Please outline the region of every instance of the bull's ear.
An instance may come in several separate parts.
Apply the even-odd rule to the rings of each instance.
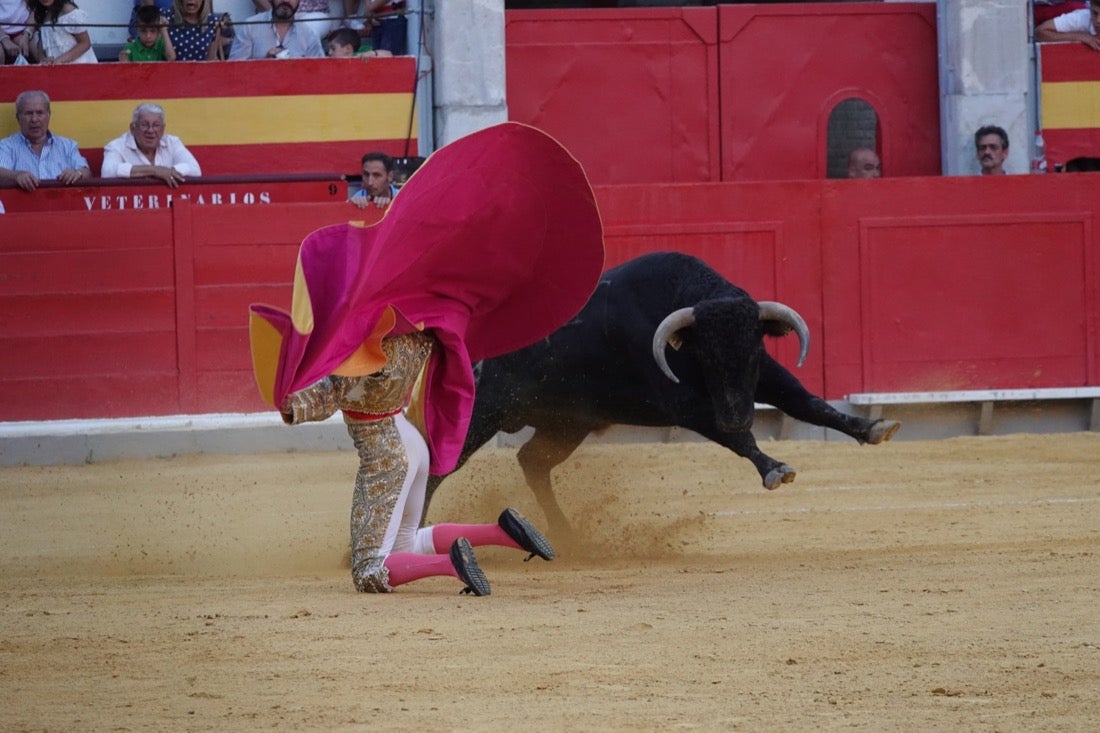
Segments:
[[[781,337],[788,335],[792,330],[790,325],[780,321],[772,320],[767,320],[762,322],[763,330],[766,336]]]

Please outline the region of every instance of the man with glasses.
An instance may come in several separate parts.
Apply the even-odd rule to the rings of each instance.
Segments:
[[[381,209],[386,209],[397,194],[398,188],[393,184],[394,172],[394,163],[392,157],[384,153],[378,152],[369,152],[362,157],[362,188],[351,197],[350,201],[361,209],[365,209],[368,205],[373,205]]]
[[[982,175],[996,175],[1005,174],[1004,163],[1008,156],[1009,146],[1008,136],[1005,130],[999,126],[987,125],[978,129],[975,134],[976,156],[980,166]]]
[[[196,159],[177,137],[165,133],[165,112],[161,106],[151,103],[144,103],[135,108],[128,132],[108,143],[104,150],[104,158],[101,174],[102,178],[151,177],[158,178],[170,187],[176,188],[189,177],[201,176],[201,169]]]
[[[74,140],[55,135],[49,129],[51,116],[50,99],[44,91],[30,90],[17,95],[15,106],[19,131],[0,141],[0,181],[12,181],[20,188],[28,192],[36,190],[42,180],[55,180],[67,185],[72,185],[91,175],[87,161],[81,154]]]

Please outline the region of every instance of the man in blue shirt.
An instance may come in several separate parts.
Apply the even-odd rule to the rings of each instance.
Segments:
[[[34,191],[43,180],[56,180],[66,185],[72,185],[92,175],[87,160],[80,154],[77,144],[74,140],[55,135],[49,131],[51,114],[49,97],[45,92],[37,90],[23,91],[16,99],[16,117],[21,131],[0,140],[0,181],[12,181],[20,188],[26,191]]]

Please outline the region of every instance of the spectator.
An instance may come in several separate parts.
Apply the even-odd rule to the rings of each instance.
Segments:
[[[399,191],[393,183],[394,174],[393,169],[394,165],[392,157],[382,152],[369,152],[361,158],[362,170],[362,188],[348,200],[360,209],[364,209],[371,204],[382,209],[387,208]]]
[[[982,175],[996,175],[1005,174],[1004,163],[1008,155],[1009,147],[1009,141],[1006,131],[999,126],[987,125],[978,129],[975,134],[976,156],[980,166]]]
[[[143,103],[134,109],[128,132],[108,143],[105,148],[101,174],[103,178],[136,177],[155,177],[165,182],[169,187],[176,188],[189,177],[201,176],[201,167],[177,136],[165,134],[165,112],[161,106],[151,103]]]
[[[296,15],[297,21],[303,23],[312,30],[320,38],[333,29],[339,20],[331,15],[329,0],[301,0],[299,9]],[[272,9],[272,0],[251,0],[258,14]]]
[[[1089,8],[1077,10],[1054,17],[1044,22],[1035,29],[1035,40],[1041,42],[1081,42],[1093,50],[1100,51],[1100,40],[1097,36],[1097,28],[1100,24],[1100,0],[1091,0]]]
[[[80,154],[76,141],[56,135],[49,130],[51,116],[50,99],[44,91],[28,90],[19,94],[15,101],[16,116],[20,131],[0,140],[0,181],[11,181],[25,191],[35,191],[43,180],[56,180],[67,185],[72,185],[91,175],[87,160]]]
[[[881,178],[881,163],[879,157],[875,151],[869,148],[861,147],[851,151],[848,162],[848,178]]]
[[[271,10],[250,17],[247,24],[238,29],[230,55],[230,60],[278,58],[324,57],[319,38],[311,29],[295,21],[300,0],[273,0]]]
[[[168,32],[177,54],[177,60],[190,61],[216,60],[228,56],[235,33],[228,14],[217,15],[212,9],[212,0],[174,0],[173,22]]]
[[[30,16],[25,0],[0,0],[0,50],[0,65],[15,63],[21,55],[25,61],[30,55],[28,24]]]
[[[137,12],[140,7],[156,7],[161,15],[170,22],[172,18],[172,0],[134,0],[134,6],[131,13],[128,29],[128,41],[136,39],[138,31],[137,26]]]
[[[365,58],[391,56],[393,55],[386,51],[371,49],[368,42],[364,48],[360,45],[362,40],[358,31],[348,27],[341,27],[329,32],[323,39],[323,44],[327,56],[333,58],[345,58],[360,57]]]
[[[1044,22],[1052,18],[1075,10],[1088,8],[1088,0],[1034,0],[1033,4],[1033,26],[1036,28]]]
[[[141,6],[135,9],[137,16],[137,37],[126,44],[119,54],[119,61],[125,62],[172,61],[176,60],[176,54],[168,32],[168,22],[156,6]]]
[[[74,63],[97,63],[98,60],[94,52],[86,26],[89,21],[85,12],[77,7],[73,0],[26,0],[34,22],[34,31],[37,36],[37,41],[31,49],[39,63],[46,65]]]
[[[404,14],[407,0],[344,0],[344,12],[345,22],[351,27],[361,27],[369,31],[372,49],[389,51],[393,55],[407,55],[407,19]],[[364,15],[361,21],[356,19],[363,5]]]

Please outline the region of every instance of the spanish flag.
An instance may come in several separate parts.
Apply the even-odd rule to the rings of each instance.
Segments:
[[[8,66],[0,78],[0,137],[18,131],[13,103],[20,92],[31,89],[44,90],[51,99],[51,131],[76,140],[96,175],[101,167],[103,146],[127,131],[136,105],[151,101],[166,109],[166,132],[178,136],[200,162],[204,175],[230,175],[357,172],[362,154],[376,149],[397,156],[416,156],[415,59],[406,57],[360,59],[311,59]]]

